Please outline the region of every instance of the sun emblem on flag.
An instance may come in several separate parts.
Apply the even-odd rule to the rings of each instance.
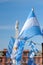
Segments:
[[[17,47],[12,48],[15,50],[17,50]]]

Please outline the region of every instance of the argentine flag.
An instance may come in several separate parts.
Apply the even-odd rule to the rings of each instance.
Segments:
[[[23,51],[25,42],[25,40],[15,39],[12,37],[11,37],[8,47],[6,55],[7,58],[11,58],[12,60],[12,64],[19,65],[19,64],[22,65],[20,64],[21,60]]]
[[[29,58],[34,58],[34,56],[37,55],[35,54],[39,52],[38,47],[37,49],[36,44],[31,41],[30,41],[29,45],[31,48],[30,52],[29,53]]]
[[[24,25],[22,28],[21,33],[20,31],[19,37],[28,38],[30,38],[36,35],[40,35],[41,33],[40,27],[36,17],[33,9],[32,9]]]
[[[11,39],[10,39],[7,51],[6,56],[7,58],[11,58],[12,51],[15,40],[12,36]]]
[[[24,47],[25,41],[24,40],[16,39],[13,47],[11,57],[12,61],[16,61],[12,64],[20,65],[19,64],[21,65],[21,60]]]
[[[30,49],[36,53],[39,52],[38,47],[37,49],[36,44],[31,41],[30,40],[29,46],[32,48]]]
[[[19,44],[19,41],[21,40],[17,39],[16,39],[14,43],[12,51],[11,58],[14,59],[15,55],[16,55]]]
[[[25,41],[24,40],[20,40],[19,45],[17,50],[16,59],[18,61],[20,61],[22,57],[22,54],[24,49]]]

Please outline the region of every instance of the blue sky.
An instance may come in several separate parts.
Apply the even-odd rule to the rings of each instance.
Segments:
[[[41,29],[43,28],[43,0],[0,0],[0,50],[4,49],[2,48],[7,48],[8,46],[9,41],[11,36],[13,36],[14,38],[15,33],[15,29],[14,28],[16,20],[20,21],[19,22],[19,29],[21,29],[25,21],[28,16],[30,11],[31,11],[32,7],[34,7],[35,13],[39,22]],[[42,37],[40,36],[36,37],[35,36],[35,40],[34,37],[32,40],[39,43],[42,43],[43,41]],[[21,25],[21,23],[22,23],[22,24]],[[36,41],[36,40],[37,40],[38,41]]]

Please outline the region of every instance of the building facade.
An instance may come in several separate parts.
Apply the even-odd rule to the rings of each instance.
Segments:
[[[3,51],[0,51],[0,53],[2,53],[0,54],[0,65],[13,65],[11,64],[11,59],[10,58],[6,58],[6,52],[8,51],[5,49]],[[27,65],[29,58],[28,58],[28,53],[30,52],[28,50],[24,50],[22,55],[21,63],[22,65]],[[36,64],[42,65],[42,55],[41,56],[35,56],[34,59]],[[3,54],[1,55],[1,54]]]

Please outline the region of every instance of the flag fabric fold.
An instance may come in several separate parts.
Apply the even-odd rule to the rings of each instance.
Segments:
[[[21,61],[20,63],[22,56],[22,55],[24,48],[25,41],[23,40],[17,39],[14,44],[14,45],[11,56],[12,60],[15,60],[16,61],[16,65],[20,65],[19,64],[21,65]],[[16,47],[17,47],[17,49],[13,49]]]
[[[19,45],[16,56],[16,60],[19,61],[21,60],[23,51],[24,49],[25,41],[23,40],[22,39],[19,43]]]
[[[36,46],[36,44],[35,44],[31,41],[30,40],[29,46],[30,46],[32,51],[36,53],[40,51],[39,50]]]
[[[9,42],[7,51],[6,56],[7,58],[11,58],[11,55],[13,47],[15,40],[12,36]]]
[[[16,55],[19,44],[19,41],[21,40],[17,39],[16,39],[14,44],[13,47],[11,55],[11,58],[14,59],[15,55]]]
[[[19,57],[21,57],[24,48],[25,41],[24,40],[19,40],[19,42],[16,43],[18,44],[17,49],[15,51],[13,47],[13,50],[12,50],[12,57],[14,59],[15,58],[17,60],[21,59]],[[14,44],[14,45],[16,45]],[[14,47],[15,47],[15,46]]]
[[[39,51],[37,47],[36,48],[36,44],[34,44],[31,40],[28,46],[32,47],[31,48],[30,53],[29,51],[29,56],[30,58],[34,58],[34,57]]]

